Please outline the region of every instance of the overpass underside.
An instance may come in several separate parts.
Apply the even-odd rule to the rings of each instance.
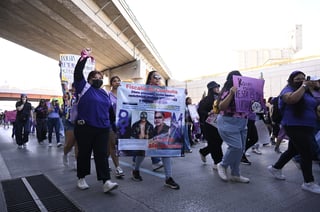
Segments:
[[[85,47],[91,47],[96,61],[96,69],[100,71],[104,71],[112,69],[139,59],[143,60],[148,66],[157,70],[167,79],[170,77],[170,73],[165,64],[128,7],[124,1],[120,0],[13,0],[0,0],[0,36],[8,40],[59,61],[59,54],[80,54],[81,49]]]
[[[29,100],[32,101],[39,101],[40,99],[44,99],[49,100],[53,98],[57,98],[61,96],[55,95],[37,94],[32,94],[28,93],[27,95]],[[15,101],[19,99],[21,94],[15,93],[6,93],[0,92],[0,101],[6,101],[15,100]]]

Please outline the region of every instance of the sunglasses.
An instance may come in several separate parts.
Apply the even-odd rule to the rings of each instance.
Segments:
[[[160,116],[155,116],[155,119],[162,119],[164,117]]]
[[[157,75],[153,75],[153,79],[160,80],[161,80],[161,76]]]

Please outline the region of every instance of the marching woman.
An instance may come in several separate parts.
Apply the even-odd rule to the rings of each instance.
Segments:
[[[110,99],[106,91],[101,88],[103,81],[103,74],[98,71],[91,71],[85,81],[83,71],[86,63],[89,58],[93,60],[90,56],[91,50],[87,48],[81,52],[81,56],[76,65],[74,73],[74,85],[77,93],[80,94],[78,104],[78,113],[74,132],[78,145],[77,169],[78,185],[79,189],[87,189],[89,187],[85,180],[85,176],[90,174],[91,156],[93,151],[95,166],[96,168],[97,180],[103,182],[103,192],[108,192],[118,187],[118,184],[110,180],[110,174],[108,169],[109,165],[106,159],[106,152],[108,152],[108,147],[109,131],[112,130],[112,124],[114,127],[115,117]]]
[[[221,162],[217,164],[218,174],[221,179],[225,181],[231,180],[232,181],[242,183],[249,183],[249,178],[244,177],[240,175],[240,162],[245,149],[247,133],[247,118],[248,114],[243,112],[237,112],[235,104],[235,94],[237,89],[233,83],[233,76],[241,76],[241,72],[237,71],[231,71],[228,75],[225,83],[222,89],[218,100],[219,104],[220,113],[217,118],[218,130],[221,137],[226,143],[228,146],[227,150],[224,155]],[[231,169],[231,173],[230,180],[227,174],[227,169],[229,166]]]
[[[315,132],[317,121],[317,113],[316,113],[318,102],[316,98],[312,95],[311,89],[315,89],[315,85],[311,80],[306,80],[305,75],[303,72],[297,70],[292,72],[289,76],[287,85],[283,89],[280,94],[279,105],[283,115],[281,123],[289,139],[288,147],[287,149],[274,164],[268,167],[269,172],[277,179],[281,180],[285,180],[285,177],[282,173],[282,168],[295,156],[299,154],[301,157],[301,169],[304,181],[301,187],[302,189],[313,193],[320,194],[320,187],[314,178],[312,168],[312,158],[314,150],[315,136]]]

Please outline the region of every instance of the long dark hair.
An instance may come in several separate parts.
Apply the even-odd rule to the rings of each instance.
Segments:
[[[229,72],[229,74],[227,76],[226,81],[223,86],[223,87],[220,92],[218,99],[219,102],[221,100],[221,96],[225,91],[229,91],[233,86],[233,76],[242,76],[240,72],[237,70],[236,70]]]
[[[109,81],[110,85],[111,86],[114,79],[118,79],[120,81],[121,80],[119,76],[114,76],[110,78],[110,83]]]
[[[190,97],[186,97],[185,102],[186,105],[188,105],[188,100],[192,98]]]
[[[157,72],[158,71],[152,70],[154,71],[149,72],[147,77],[146,82],[146,83],[144,84],[149,85],[152,78],[153,74]]]

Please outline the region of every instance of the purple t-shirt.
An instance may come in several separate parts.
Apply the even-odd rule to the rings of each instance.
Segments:
[[[279,107],[283,112],[283,117],[281,123],[284,126],[306,126],[315,127],[316,125],[317,117],[316,112],[317,102],[315,98],[309,92],[305,92],[305,93],[302,98],[304,99],[304,106],[302,114],[298,116],[294,115],[294,110],[295,104],[288,104],[284,103],[282,99],[281,99],[283,95],[289,92],[293,92],[294,90],[291,86],[287,86],[281,91],[280,96]]]
[[[86,124],[99,128],[108,128],[111,126],[109,114],[109,109],[111,106],[111,102],[109,96],[105,90],[101,88],[97,89],[90,86],[83,96],[82,95],[78,104],[78,120],[85,120]],[[74,84],[76,89],[79,94],[85,86],[86,82],[83,78],[80,82],[75,82]]]

